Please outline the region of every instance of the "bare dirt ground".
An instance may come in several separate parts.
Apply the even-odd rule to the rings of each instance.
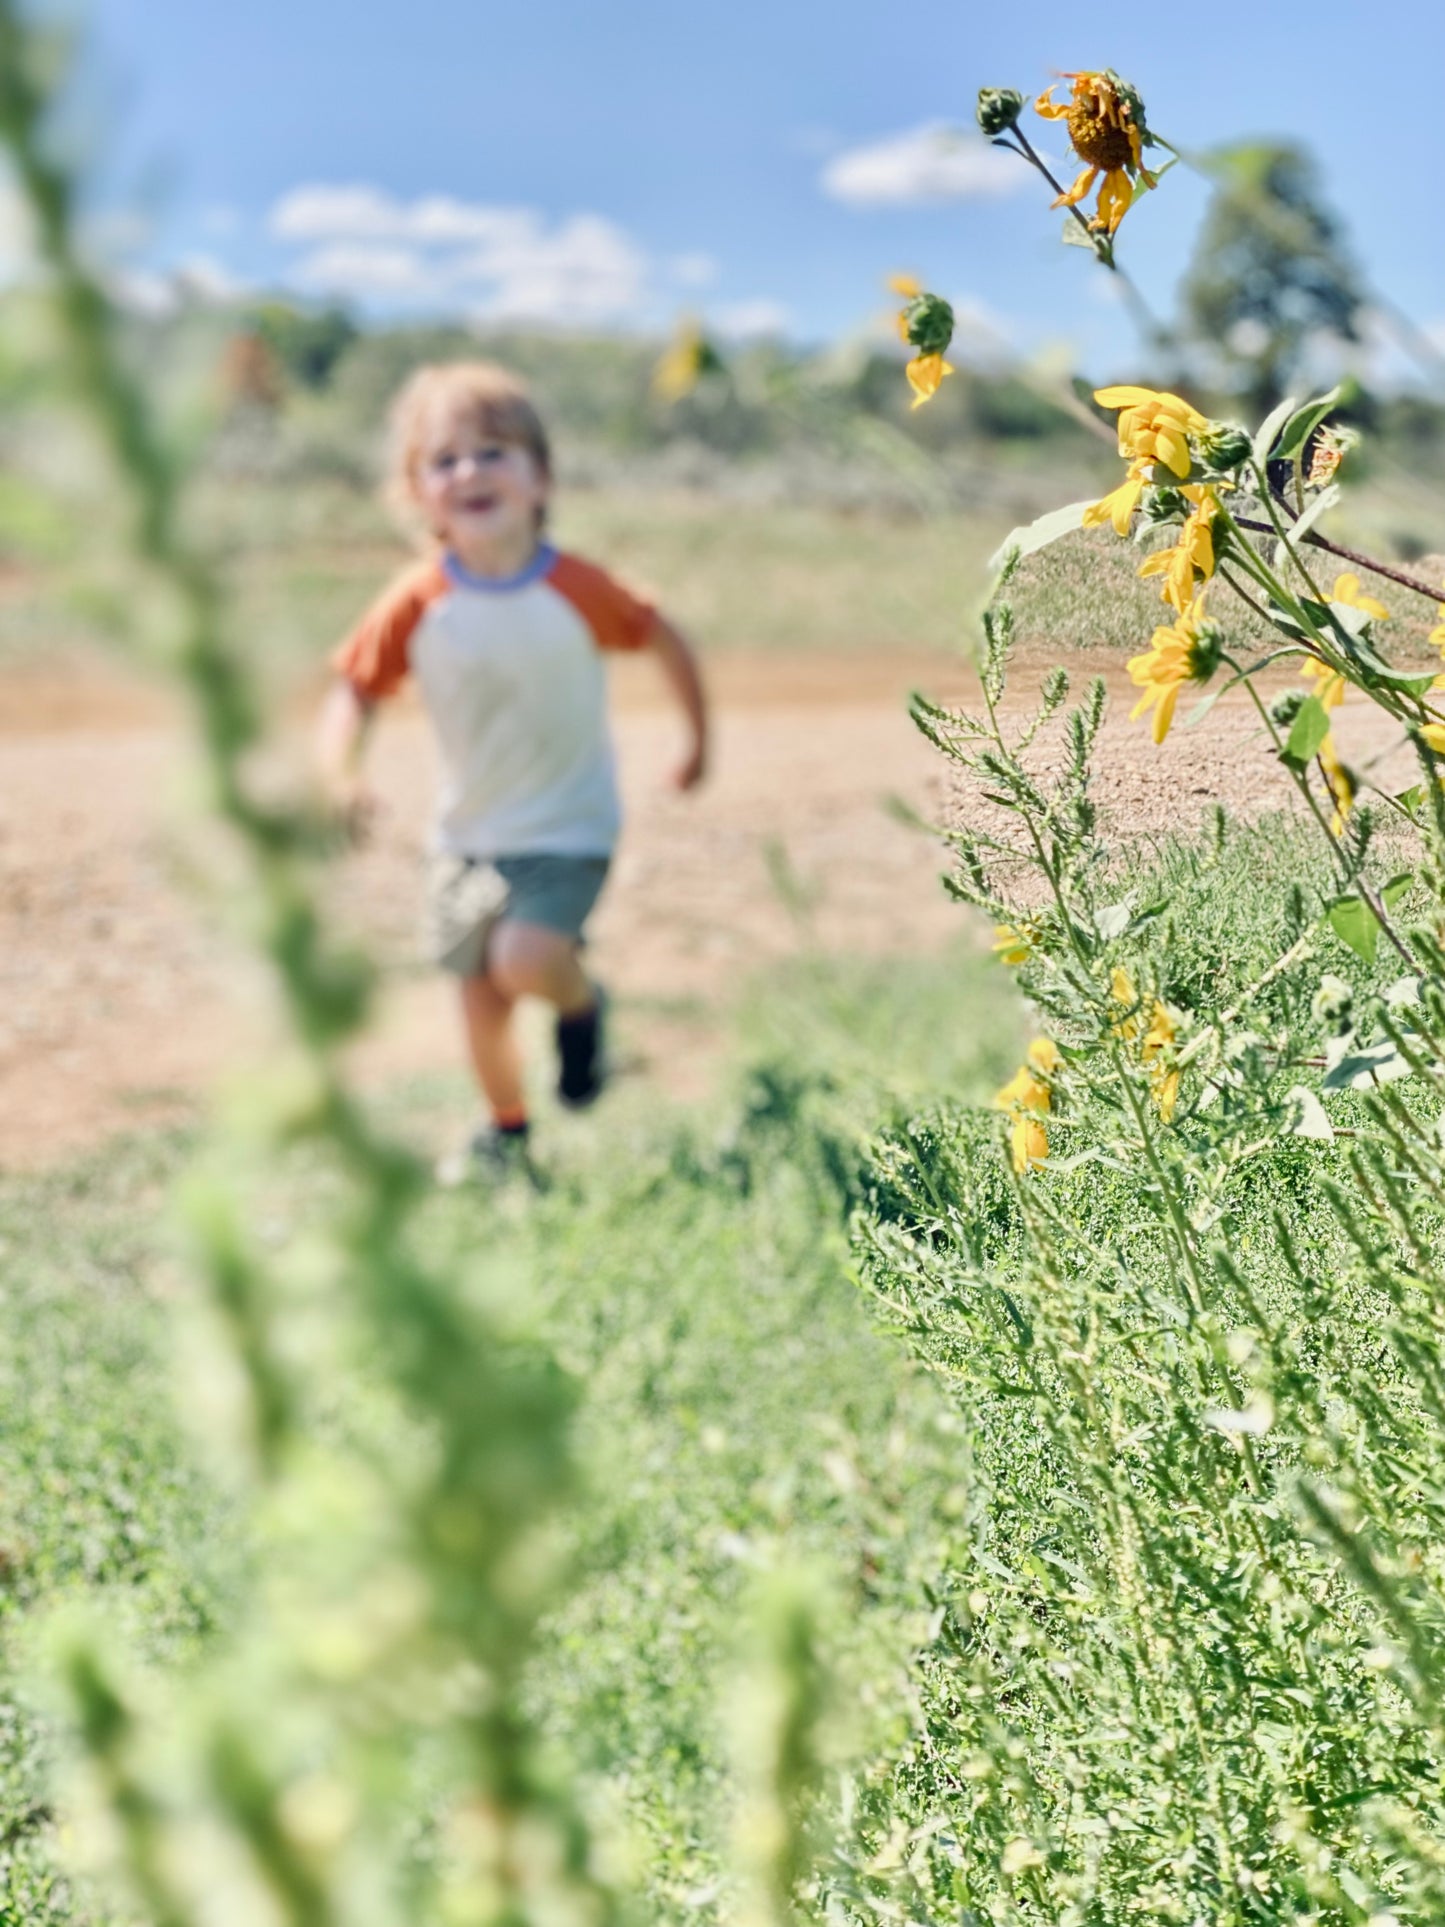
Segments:
[[[947,852],[886,813],[886,798],[898,795],[936,822],[972,807],[953,770],[913,729],[904,706],[910,686],[947,701],[972,694],[971,673],[949,660],[807,656],[793,659],[725,657],[711,667],[718,722],[714,773],[704,791],[682,798],[665,781],[678,734],[642,664],[625,664],[616,691],[616,729],[629,828],[594,928],[593,960],[616,997],[623,1040],[645,1074],[674,1096],[700,1095],[714,1066],[719,1010],[758,967],[799,947],[798,920],[771,880],[776,847],[815,901],[809,941],[883,955],[936,948],[965,926],[938,883]],[[96,1144],[113,1133],[188,1116],[217,1077],[264,1052],[271,1034],[263,987],[227,922],[226,855],[194,831],[182,723],[154,693],[100,670],[79,674],[11,677],[0,700],[0,1168],[34,1167]],[[358,1057],[360,1074],[375,1081],[457,1067],[460,1047],[450,988],[414,962],[417,880],[432,766],[423,718],[403,702],[378,731],[372,767],[385,810],[370,848],[346,860],[335,883],[338,911],[382,960],[386,981],[379,1021]],[[1079,669],[1106,675],[1112,693],[1095,794],[1119,837],[1192,828],[1215,798],[1250,813],[1288,799],[1282,776],[1262,751],[1245,698],[1226,695],[1197,730],[1177,730],[1160,750],[1127,715],[1128,684],[1119,659],[1090,654]],[[1348,716],[1338,733],[1353,761],[1393,752],[1383,737],[1351,738]],[[1008,703],[1022,713],[1046,665],[1020,664]]]

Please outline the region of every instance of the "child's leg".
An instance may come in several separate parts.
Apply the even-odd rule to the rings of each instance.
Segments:
[[[526,1102],[520,1055],[513,1030],[514,999],[497,986],[487,974],[461,978],[462,1001],[469,1049],[475,1073],[498,1126],[517,1129],[526,1123]]]
[[[488,947],[488,970],[491,983],[506,997],[536,996],[552,1004],[557,1013],[556,1032],[559,1057],[558,1095],[566,1105],[577,1107],[592,1103],[602,1090],[606,1076],[602,1036],[603,1016],[601,995],[581,966],[579,944],[574,937],[539,924],[507,919],[497,926]]]
[[[511,1001],[527,994],[551,1003],[563,1019],[585,1014],[595,1008],[598,994],[581,966],[579,946],[573,938],[546,927],[505,918],[493,931],[487,947],[487,976],[494,989]]]

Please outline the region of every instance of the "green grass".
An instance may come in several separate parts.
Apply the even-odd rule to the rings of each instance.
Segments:
[[[577,1438],[588,1490],[572,1525],[577,1569],[534,1683],[535,1709],[621,1807],[635,1841],[654,1918],[709,1919],[717,1909],[725,1812],[720,1725],[740,1602],[753,1569],[779,1548],[825,1573],[834,1599],[832,1644],[843,1687],[838,1745],[871,1750],[899,1739],[899,1664],[923,1631],[922,1593],[953,1474],[928,1379],[874,1328],[852,1280],[846,1215],[862,1196],[865,1138],[888,1091],[987,1093],[1015,1049],[1012,990],[999,969],[962,949],[941,962],[868,967],[800,963],[759,988],[742,1020],[730,1093],[708,1112],[661,1115],[645,1091],[620,1089],[604,1126],[552,1127],[547,1190],[487,1198],[438,1194],[419,1227],[428,1252],[478,1288],[531,1303],[541,1332],[582,1389]],[[31,1701],[36,1630],[55,1603],[93,1599],[153,1663],[174,1669],[223,1621],[244,1547],[170,1396],[175,1327],[188,1292],[164,1201],[188,1150],[180,1138],[134,1139],[75,1167],[0,1187],[0,1271],[9,1340],[0,1393],[0,1922],[75,1920],[77,1902],[54,1868],[48,1782],[52,1748]],[[279,1224],[301,1218],[327,1187],[303,1162],[276,1180],[268,1208]],[[392,1105],[397,1128],[424,1132],[457,1102],[457,1086],[400,1091]]]

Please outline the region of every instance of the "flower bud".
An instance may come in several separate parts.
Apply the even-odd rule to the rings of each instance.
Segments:
[[[1190,512],[1191,504],[1179,489],[1167,485],[1150,487],[1145,491],[1140,504],[1141,515],[1147,526],[1164,526],[1182,521]]]
[[[1237,424],[1210,421],[1197,437],[1200,452],[1211,467],[1222,472],[1233,472],[1249,459],[1252,453],[1252,439],[1247,431]]]
[[[976,112],[977,121],[983,133],[992,140],[1015,126],[1023,107],[1022,95],[1014,89],[984,87],[979,90]]]
[[[1353,989],[1346,981],[1332,974],[1326,974],[1322,978],[1312,1001],[1312,1013],[1316,1022],[1336,1034],[1343,1034],[1351,1028],[1353,1023]]]
[[[1291,689],[1280,694],[1270,706],[1269,714],[1272,721],[1282,729],[1291,727],[1298,715],[1306,699],[1305,692],[1299,689]]]
[[[923,355],[941,355],[949,346],[953,337],[955,322],[953,307],[946,299],[931,293],[924,293],[909,301],[903,311],[903,324],[907,340]]]

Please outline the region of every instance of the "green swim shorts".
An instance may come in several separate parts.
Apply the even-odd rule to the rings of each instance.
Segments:
[[[585,922],[602,890],[611,858],[538,854],[482,860],[440,853],[432,857],[428,870],[425,909],[425,948],[430,959],[444,969],[468,977],[481,969],[490,932],[503,919],[536,924],[581,941]]]

